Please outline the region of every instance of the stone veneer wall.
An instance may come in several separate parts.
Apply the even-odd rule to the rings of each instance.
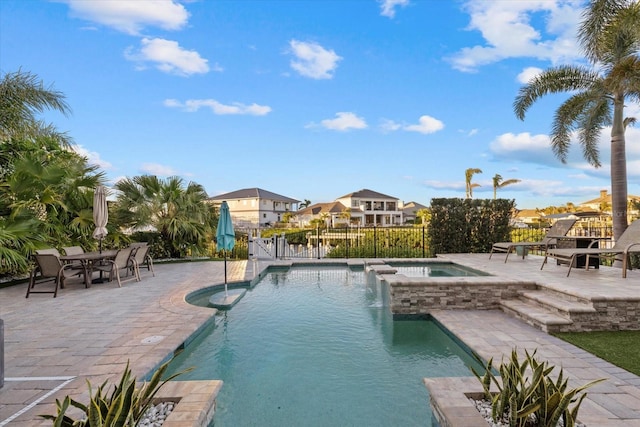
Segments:
[[[537,288],[536,284],[532,282],[501,280],[497,283],[489,277],[437,278],[408,278],[402,275],[383,275],[379,276],[389,285],[391,310],[393,314],[428,314],[431,310],[438,309],[500,309],[500,299],[516,298],[519,291],[532,290]]]
[[[636,330],[640,329],[640,299],[634,300],[629,299],[621,300],[605,300],[592,300],[591,302],[596,311],[595,313],[573,313],[569,316],[574,323],[565,331],[595,331]]]

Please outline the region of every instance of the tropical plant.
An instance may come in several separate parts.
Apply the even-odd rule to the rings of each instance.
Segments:
[[[420,219],[420,223],[424,226],[428,225],[431,219],[431,210],[428,208],[424,208],[426,209],[421,209],[416,212],[416,217]]]
[[[36,113],[41,113],[47,110],[56,110],[66,115],[71,112],[63,94],[51,87],[45,88],[43,82],[31,73],[19,70],[15,72],[7,73],[0,79],[0,142],[12,141],[31,141],[38,137],[50,138],[58,142],[60,146],[71,148],[72,140],[64,133],[59,132],[55,127],[36,118]],[[0,155],[0,167],[6,159]]]
[[[308,207],[311,203],[312,202],[308,199],[305,199],[303,203],[302,201],[299,205],[299,208],[302,209]]]
[[[89,390],[90,400],[86,405],[68,396],[61,401],[56,399],[57,415],[41,415],[42,418],[53,421],[55,427],[130,427],[137,426],[147,411],[153,403],[153,399],[162,386],[188,370],[174,374],[162,380],[170,362],[169,360],[157,369],[148,383],[144,382],[140,388],[136,387],[136,378],[132,376],[128,361],[124,372],[117,385],[114,385],[110,395],[108,392],[110,387],[107,380],[93,394],[91,383],[87,381]],[[84,418],[76,420],[65,414],[71,405],[79,409],[84,413]]]
[[[498,188],[502,188],[509,185],[515,184],[521,181],[522,180],[516,179],[511,179],[503,180],[502,176],[500,174],[496,174],[493,178],[493,199],[495,200],[497,197],[497,190]]]
[[[482,170],[478,168],[469,168],[465,170],[466,195],[464,196],[468,199],[473,198],[473,188],[476,188],[480,186],[480,184],[472,183],[472,179],[474,174],[482,173]]]
[[[123,179],[114,185],[118,193],[113,212],[115,221],[125,228],[135,231],[154,229],[158,232],[166,252],[165,256],[174,257],[184,257],[190,254],[207,254],[207,244],[212,240],[217,222],[217,215],[213,207],[205,202],[207,195],[203,187],[196,183],[190,182],[185,187],[182,179],[178,177],[169,177],[165,181],[152,174]]]
[[[492,403],[492,418],[496,421],[506,418],[510,427],[556,427],[562,418],[564,427],[573,427],[577,421],[578,413],[581,404],[586,395],[584,390],[605,379],[597,379],[577,388],[569,389],[562,368],[555,380],[550,376],[555,367],[546,362],[540,362],[535,358],[536,350],[532,353],[525,351],[525,360],[520,362],[516,349],[512,349],[510,360],[499,365],[500,380],[495,376],[493,368],[493,362],[491,358],[486,365],[484,374],[480,375],[474,368],[470,368],[482,385],[485,398]],[[498,390],[495,394],[491,390],[492,383]]]
[[[611,183],[614,238],[618,239],[627,227],[627,182],[625,140],[625,128],[636,120],[624,117],[625,101],[639,101],[640,94],[640,2],[633,0],[592,0],[584,12],[578,33],[579,42],[591,66],[557,66],[544,71],[521,88],[514,102],[514,110],[517,117],[523,120],[530,106],[542,96],[553,93],[570,92],[570,96],[556,111],[552,126],[551,141],[553,152],[562,162],[566,163],[571,137],[575,132],[585,159],[596,168],[601,166],[599,150],[597,145],[599,133],[606,126],[611,126]]]

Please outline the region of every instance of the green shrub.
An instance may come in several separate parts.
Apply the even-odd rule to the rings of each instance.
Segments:
[[[555,382],[550,375],[555,367],[535,359],[536,350],[531,354],[525,350],[526,356],[524,361],[520,362],[515,348],[508,363],[502,363],[498,369],[502,380],[498,380],[493,372],[492,359],[487,363],[484,375],[479,375],[472,367],[471,370],[482,384],[486,400],[492,401],[492,416],[495,422],[507,415],[510,427],[556,427],[558,422],[562,418],[565,427],[574,427],[577,419],[579,407],[586,395],[583,391],[587,388],[605,379],[598,379],[575,389],[568,389],[568,379],[564,378],[562,368]],[[492,384],[496,385],[498,391],[494,394],[490,389]]]
[[[177,373],[162,381],[161,380],[170,362],[170,360],[158,368],[148,383],[144,382],[140,388],[136,388],[136,378],[131,376],[131,370],[128,361],[124,372],[118,384],[113,389],[108,395],[108,382],[106,381],[98,388],[94,395],[89,381],[87,381],[90,396],[90,401],[86,405],[67,396],[62,402],[56,399],[57,415],[41,415],[41,417],[52,421],[55,427],[85,426],[90,427],[132,427],[138,425],[142,418],[153,402],[154,397],[163,385],[184,372]],[[66,415],[66,411],[71,405],[83,411],[85,415],[82,419],[76,420]]]

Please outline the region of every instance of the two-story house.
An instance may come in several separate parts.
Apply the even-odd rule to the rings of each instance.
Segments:
[[[363,189],[358,191],[345,195],[336,199],[350,211],[351,220],[351,224],[366,226],[384,226],[401,225],[404,223],[403,218],[403,212],[400,199],[367,189]]]
[[[292,212],[297,211],[299,200],[284,196],[258,188],[248,188],[239,190],[209,198],[207,201],[215,206],[219,207],[223,201],[227,202],[232,219],[235,227],[252,227],[269,226],[275,223],[283,220],[283,215],[287,212]]]

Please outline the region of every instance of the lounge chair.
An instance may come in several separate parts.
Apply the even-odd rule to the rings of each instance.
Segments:
[[[577,262],[576,258],[582,256],[586,256],[585,269],[589,270],[589,258],[592,257],[614,259],[622,254],[622,277],[626,278],[627,269],[631,270],[630,261],[630,253],[640,253],[640,220],[636,220],[628,226],[624,232],[616,242],[612,248],[596,248],[592,247],[584,248],[556,248],[547,250],[540,270],[542,270],[549,257],[554,258],[559,261],[568,263],[569,267],[567,275],[568,277],[572,268]],[[594,240],[593,244],[598,240]]]
[[[120,249],[116,254],[114,259],[106,259],[104,265],[94,265],[93,270],[96,271],[100,271],[109,273],[109,281],[113,280],[113,275],[115,274],[120,288],[122,285],[122,281],[120,277],[120,270],[128,271],[130,269],[134,262],[131,256],[133,248],[129,247],[128,248]],[[134,279],[140,282],[140,278],[137,269],[134,268]]]
[[[71,264],[63,264],[59,257],[53,253],[44,253],[42,254],[36,253],[34,257],[36,262],[36,266],[31,273],[26,298],[32,293],[52,293],[55,299],[59,287],[64,289],[64,282],[66,278],[76,275]],[[33,290],[36,284],[44,283],[53,281],[55,285],[53,290]],[[88,280],[85,275],[85,287]]]
[[[506,252],[505,263],[507,262],[509,254],[517,248],[519,247],[523,248],[522,256],[523,260],[526,254],[526,250],[530,248],[542,248],[546,252],[547,249],[556,245],[558,237],[566,236],[568,232],[575,223],[577,219],[561,219],[556,222],[548,231],[544,238],[540,241],[534,242],[529,241],[513,242],[498,242],[493,244],[490,254],[490,260],[494,252]]]

